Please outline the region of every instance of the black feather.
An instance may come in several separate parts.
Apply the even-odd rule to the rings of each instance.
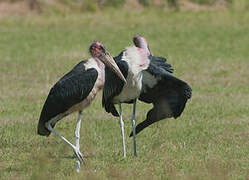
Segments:
[[[38,125],[38,134],[47,136],[51,133],[45,127],[45,123],[54,117],[60,114],[65,112],[74,105],[79,103],[87,97],[91,91],[94,85],[97,78],[98,74],[97,70],[93,69],[93,68],[86,70],[84,65],[86,61],[82,61],[73,68],[73,69],[61,78],[51,89],[43,107],[40,117]]]
[[[152,67],[151,65],[148,67],[149,69],[154,67],[153,66],[154,64],[154,66],[158,67],[156,69],[160,68],[161,69],[162,69],[171,73],[173,73],[174,69],[172,68],[171,64],[166,63],[167,59],[166,61],[166,58],[161,57],[157,57],[153,56],[150,55],[149,57],[150,61],[150,65],[151,64],[152,64]]]
[[[143,80],[143,90],[140,95],[139,100],[148,103],[153,103],[153,107],[147,114],[147,119],[142,122],[136,126],[136,135],[146,127],[158,121],[163,119],[172,117],[176,118],[180,116],[184,109],[186,104],[187,100],[191,98],[192,91],[189,85],[185,82],[175,77],[171,73],[173,72],[168,68],[172,67],[169,65],[165,65],[159,61],[151,61],[151,62],[148,68],[145,72],[149,74],[157,82],[152,88],[150,84],[145,84],[150,81]],[[130,135],[132,137],[132,131]]]
[[[120,79],[110,68],[106,67],[105,68],[105,79],[106,79],[103,90],[102,102],[102,106],[105,108],[106,112],[110,113],[110,112],[115,116],[119,116],[119,114],[116,109],[112,101],[114,97],[118,95],[122,90],[124,85],[124,82],[120,80]],[[126,62],[121,60],[122,58],[122,53],[123,55],[122,51],[117,57],[114,57],[114,59],[120,70],[125,78],[127,77],[128,73],[128,65]]]
[[[151,56],[148,56],[151,61],[161,62],[162,63],[166,63],[167,59],[163,57],[158,57],[150,55]]]

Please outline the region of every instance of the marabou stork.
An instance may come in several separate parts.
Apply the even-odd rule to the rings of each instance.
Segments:
[[[191,89],[188,84],[176,78],[172,75],[173,71],[171,65],[166,63],[166,59],[161,57],[154,57],[151,52],[145,39],[141,36],[137,35],[133,39],[135,46],[128,47],[117,56],[113,58],[126,79],[127,83],[126,85],[121,81],[118,78],[107,66],[105,72],[106,82],[104,85],[102,101],[102,105],[108,113],[112,113],[112,115],[120,117],[120,121],[124,156],[126,157],[124,131],[124,124],[122,118],[122,114],[121,103],[133,103],[132,126],[132,131],[130,136],[133,136],[134,148],[134,154],[136,157],[136,134],[146,127],[155,122],[168,117],[179,117],[183,110],[187,101],[191,96]],[[153,103],[154,107],[147,113],[147,119],[141,123],[135,128],[135,122],[136,100],[138,99],[147,103]],[[120,115],[117,111],[114,104],[118,104]]]
[[[187,100],[191,98],[192,92],[191,87],[185,82],[177,78],[172,75],[173,71],[170,64],[165,63],[167,59],[153,57],[146,41],[145,38],[137,34],[133,39],[135,46],[144,49],[148,52],[150,52],[150,57],[151,61],[147,70],[143,71],[142,90],[138,100],[148,103],[153,103],[153,107],[147,114],[147,118],[142,122],[137,125],[135,130],[136,134],[137,134],[145,128],[150,125],[160,120],[173,117],[176,118],[180,116],[184,109],[186,104]],[[131,131],[130,137],[135,134]]]
[[[105,71],[106,83],[104,84],[102,100],[102,106],[105,108],[106,112],[111,113],[115,116],[120,117],[120,122],[124,157],[126,157],[125,143],[124,130],[124,123],[122,117],[122,112],[121,103],[133,103],[133,111],[131,120],[133,129],[134,156],[136,156],[136,148],[135,123],[136,101],[139,97],[142,89],[142,83],[143,71],[147,69],[150,61],[148,57],[150,52],[142,48],[134,46],[128,47],[116,57],[113,58],[126,79],[127,83],[126,84],[119,80],[117,76],[106,66]],[[114,105],[115,104],[119,104],[119,114]]]
[[[51,89],[46,100],[41,112],[38,125],[38,134],[44,136],[49,136],[51,132],[56,135],[72,148],[77,158],[77,170],[79,172],[80,162],[83,162],[83,156],[80,150],[79,140],[80,136],[80,129],[82,114],[82,110],[90,105],[90,104],[94,99],[98,91],[102,89],[105,79],[105,75],[104,71],[105,65],[109,67],[118,77],[124,81],[124,84],[126,81],[112,57],[102,44],[98,41],[94,41],[90,46],[89,50],[92,57],[88,60],[79,62],[74,68],[60,79]],[[61,135],[54,129],[55,124],[61,119],[78,110],[78,118],[75,133],[76,141],[76,145],[74,145]]]

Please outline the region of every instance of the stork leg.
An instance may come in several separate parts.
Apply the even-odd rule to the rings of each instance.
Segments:
[[[135,119],[136,109],[136,98],[133,103],[133,112],[131,121],[132,125],[133,132],[133,136],[134,150],[134,156],[137,156],[136,149],[136,123]]]
[[[67,144],[71,147],[76,155],[76,156],[80,162],[83,162],[83,156],[81,152],[80,153],[79,149],[75,148],[77,147],[75,146],[71,143],[64,137],[57,132],[57,131],[52,128],[51,124],[55,124],[55,120],[53,119],[49,121],[45,124],[45,125],[47,129],[56,135],[61,139]]]
[[[80,133],[81,124],[82,116],[82,111],[79,111],[78,116],[78,118],[75,132],[76,144],[76,150],[77,148],[80,153],[80,143],[79,145]],[[77,159],[76,164],[76,172],[79,172],[80,170],[80,161],[81,160]]]
[[[122,138],[123,150],[123,154],[125,158],[126,156],[125,141],[124,130],[124,123],[122,117],[122,112],[121,103],[118,103],[119,107],[120,117],[120,122],[121,130]]]

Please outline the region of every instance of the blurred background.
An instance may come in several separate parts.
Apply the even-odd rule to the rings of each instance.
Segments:
[[[1,15],[15,15],[35,13],[41,14],[44,13],[57,14],[76,13],[93,12],[100,11],[112,8],[127,9],[133,9],[154,8],[161,9],[165,11],[192,10],[196,11],[203,10],[222,10],[226,9],[241,10],[248,10],[249,5],[248,0],[0,0],[0,11]]]

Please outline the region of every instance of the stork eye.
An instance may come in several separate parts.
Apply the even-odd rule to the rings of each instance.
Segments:
[[[102,46],[100,46],[100,49],[102,53],[106,54],[105,48]]]

